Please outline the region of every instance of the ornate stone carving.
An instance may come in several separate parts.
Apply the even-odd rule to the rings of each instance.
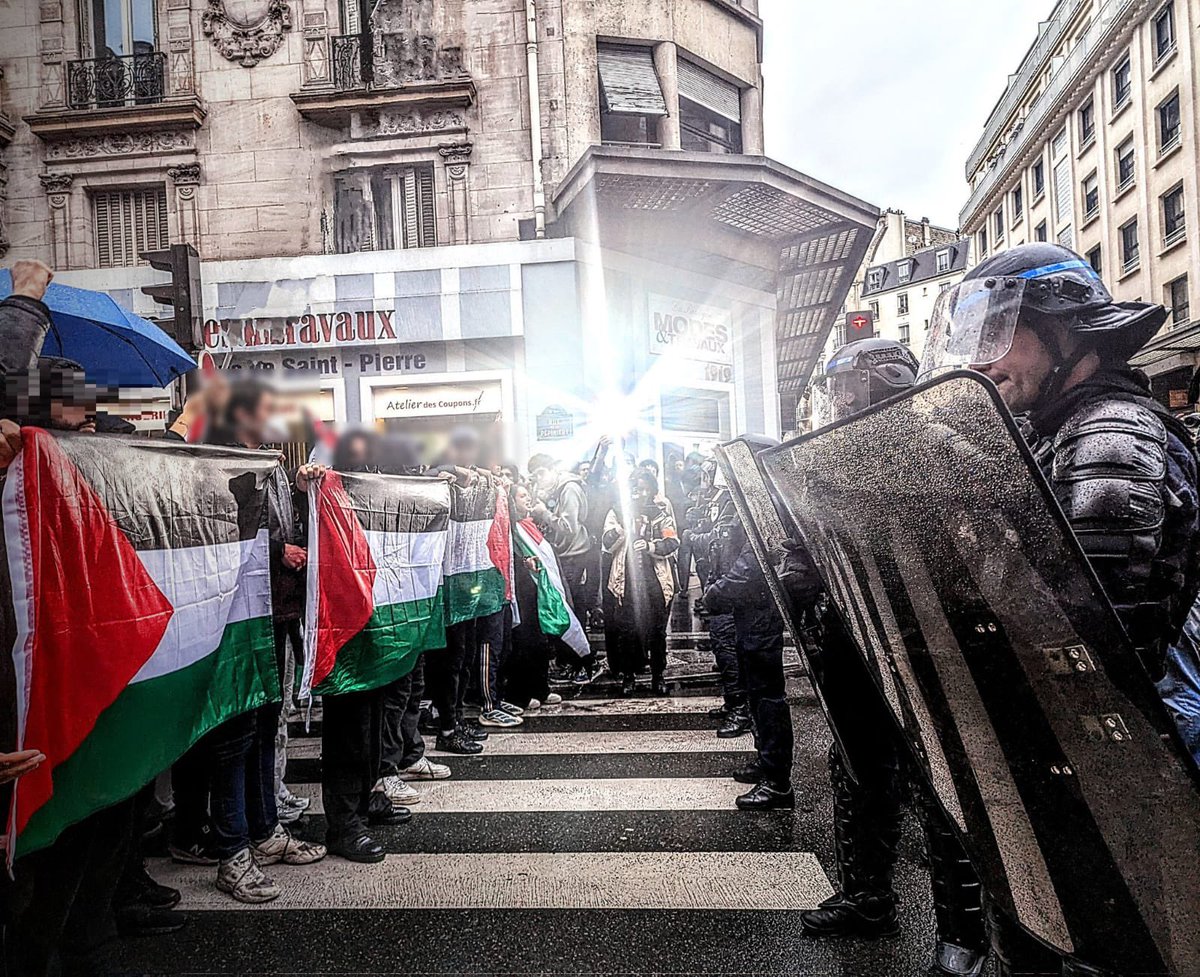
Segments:
[[[441,144],[438,148],[439,154],[445,162],[449,175],[454,179],[463,179],[466,167],[469,163],[473,147],[469,142]]]
[[[251,67],[275,53],[283,43],[285,33],[292,28],[291,12],[285,0],[209,0],[201,21],[204,34],[210,38],[217,49],[226,59]]]
[[[193,186],[199,183],[201,172],[200,163],[186,163],[167,168],[167,173],[177,187],[188,186]]]
[[[69,174],[41,174],[39,178],[45,192],[49,195],[53,206],[61,206],[65,201],[60,199],[70,192],[73,181],[73,176]]]
[[[465,118],[461,112],[455,110],[414,108],[406,111],[381,111],[375,119],[364,121],[363,134],[369,136],[405,135],[420,133],[433,133],[466,128]]]
[[[76,137],[71,139],[46,143],[44,155],[47,160],[71,159],[104,156],[123,156],[143,154],[156,154],[191,150],[194,145],[192,133],[184,131],[114,133]]]
[[[462,47],[444,46],[434,32],[433,0],[379,0],[372,22],[375,47],[374,88],[390,88],[423,81],[468,79],[468,75],[464,67]]]

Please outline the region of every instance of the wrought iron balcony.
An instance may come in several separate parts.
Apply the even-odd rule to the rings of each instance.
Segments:
[[[68,64],[67,99],[69,107],[73,109],[112,108],[127,105],[142,105],[162,102],[166,91],[165,77],[166,55],[160,51],[121,56],[109,56],[93,59],[73,61]]]

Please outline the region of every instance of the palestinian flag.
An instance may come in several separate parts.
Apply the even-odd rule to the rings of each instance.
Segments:
[[[48,846],[67,826],[130,796],[173,763],[204,733],[239,713],[280,698],[274,653],[268,553],[266,481],[279,462],[274,453],[208,448],[130,438],[75,434],[58,435],[25,427],[21,451],[8,470],[2,494],[8,592],[0,596],[15,613],[2,615],[16,676],[17,748],[40,748],[48,760],[16,782],[9,818],[9,858]]]
[[[481,474],[473,484],[465,488],[451,484],[450,520],[445,562],[445,580],[448,623],[453,624],[499,612],[512,597],[512,545],[507,496],[496,480]]]
[[[515,536],[519,557],[524,558],[536,558],[540,568],[534,575],[537,591],[538,625],[544,634],[559,638],[582,658],[587,657],[591,650],[587,637],[569,602],[555,553],[532,519],[526,518],[515,523]]]
[[[447,483],[434,479],[330,472],[309,488],[308,604],[306,612],[305,667],[300,696],[362,691],[383,686],[411,672],[421,652],[446,646],[442,585],[450,502]]]

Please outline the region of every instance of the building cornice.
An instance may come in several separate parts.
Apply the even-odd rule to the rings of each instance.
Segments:
[[[65,110],[33,113],[24,117],[32,133],[45,141],[76,139],[94,135],[105,136],[117,133],[128,133],[175,129],[198,129],[202,124],[207,113],[197,97],[182,99],[172,99],[152,104],[118,107],[109,109]]]

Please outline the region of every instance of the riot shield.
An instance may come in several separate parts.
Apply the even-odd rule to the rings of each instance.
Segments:
[[[994,387],[977,374],[960,372],[758,456],[766,476],[808,547],[845,626],[894,714],[938,802],[958,832],[991,898],[1023,928],[1058,951],[1106,972],[1200,974],[1200,796],[1193,766],[1086,558]]]

